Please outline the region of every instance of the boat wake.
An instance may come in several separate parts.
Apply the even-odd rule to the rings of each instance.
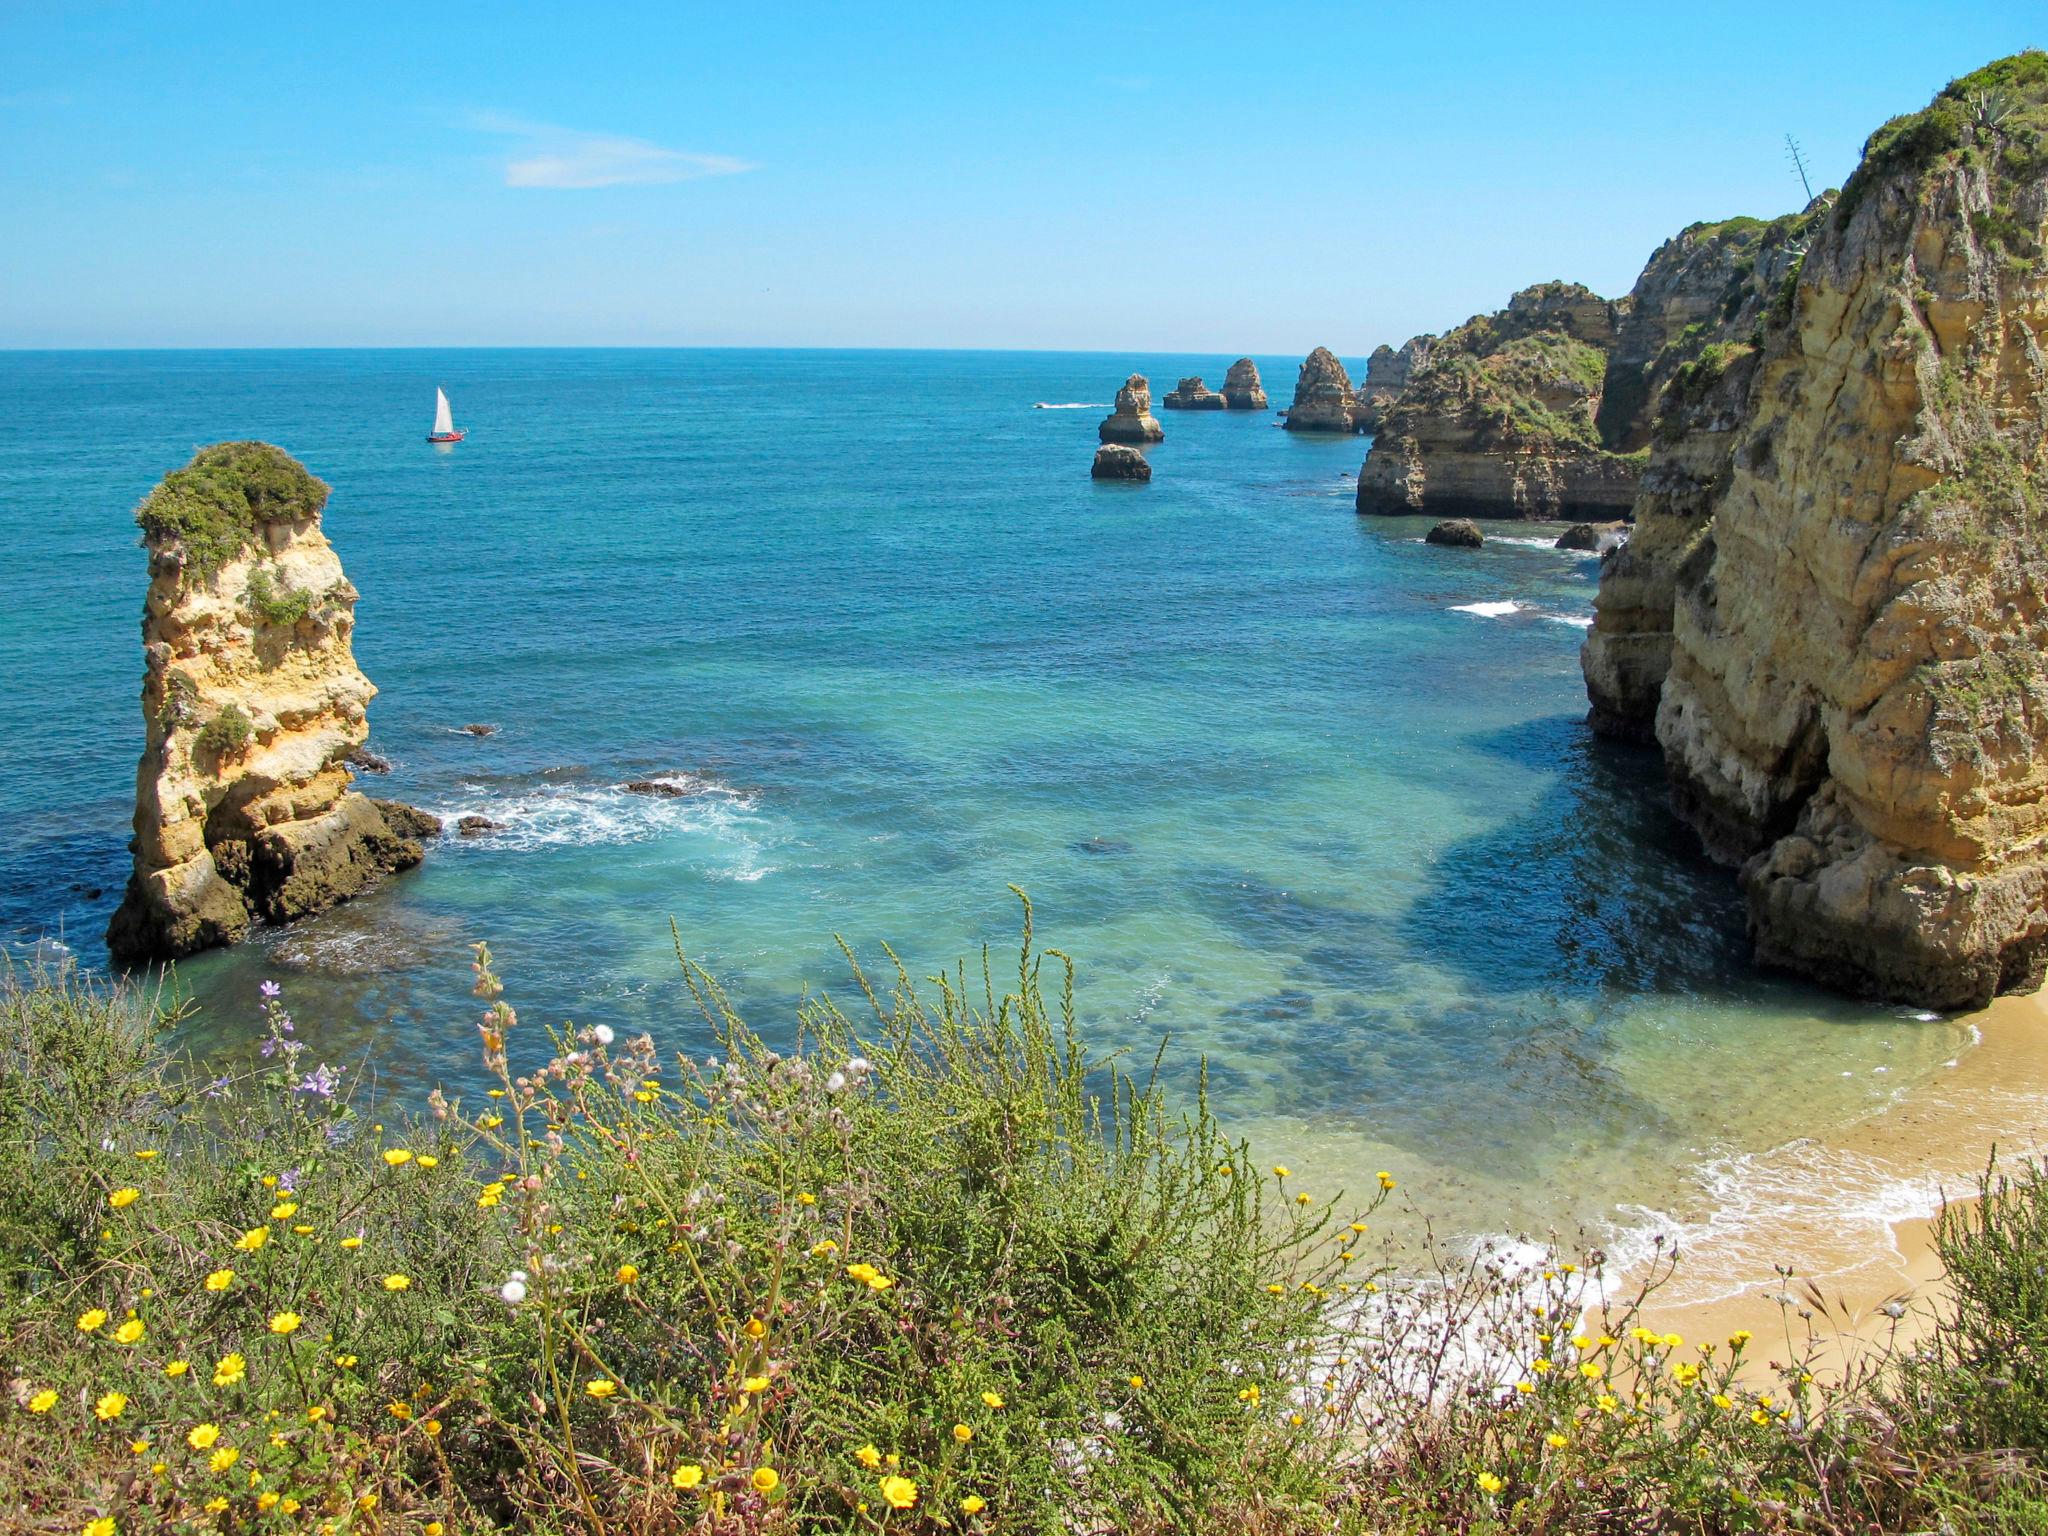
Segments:
[[[1036,402],[1032,408],[1039,410],[1103,410],[1111,408],[1107,403],[1072,402],[1059,403]]]

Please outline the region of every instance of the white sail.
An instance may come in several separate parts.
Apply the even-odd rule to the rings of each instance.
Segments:
[[[438,436],[451,434],[453,430],[452,415],[451,409],[444,391],[436,388],[436,407],[433,433]]]

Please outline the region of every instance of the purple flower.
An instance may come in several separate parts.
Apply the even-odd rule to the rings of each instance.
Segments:
[[[280,985],[274,981],[265,979],[258,988],[261,996],[267,999],[275,999],[281,995],[282,989]]]
[[[338,1089],[338,1080],[342,1069],[323,1063],[311,1073],[303,1077],[294,1091],[330,1101]]]

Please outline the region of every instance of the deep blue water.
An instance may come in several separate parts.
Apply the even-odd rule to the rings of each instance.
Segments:
[[[1034,410],[1034,402],[1106,402],[1133,367],[1163,393],[1184,372],[1219,383],[1228,358],[958,352],[553,351],[0,354],[0,940],[60,932],[90,965],[121,885],[140,723],[138,621],[145,576],[129,513],[152,483],[206,441],[251,436],[281,443],[335,487],[324,525],[361,594],[355,652],[378,688],[371,743],[397,766],[369,790],[505,823],[502,834],[435,845],[425,866],[349,909],[178,967],[199,1049],[232,1049],[247,1036],[257,980],[278,976],[320,1052],[406,1089],[475,1072],[465,946],[488,937],[524,1018],[646,1026],[672,1049],[704,1048],[673,958],[668,919],[767,1035],[786,1030],[804,989],[849,992],[834,933],[878,963],[885,940],[922,976],[990,942],[1009,966],[1021,884],[1036,902],[1040,938],[1075,953],[1094,1042],[1207,1053],[1225,1117],[1322,1178],[1399,1165],[1426,1200],[1475,1226],[1597,1219],[1632,1201],[1683,1205],[1698,1164],[1861,1114],[1953,1052],[1954,1028],[1859,1009],[1749,970],[1732,882],[1698,860],[1662,808],[1655,762],[1588,737],[1576,659],[1598,566],[1544,547],[1557,530],[1507,525],[1477,554],[1423,546],[1419,521],[1358,519],[1350,502],[1362,441],[1289,435],[1266,413],[1167,413],[1150,486],[1098,486],[1086,476],[1101,410]],[[447,387],[470,440],[443,450],[424,443],[435,384]],[[647,799],[617,784],[678,775],[684,797]],[[1294,359],[1259,359],[1277,405],[1291,389]]]

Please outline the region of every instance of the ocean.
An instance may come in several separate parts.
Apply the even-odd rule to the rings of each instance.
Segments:
[[[1287,434],[1269,413],[1166,413],[1149,486],[1091,483],[1096,424],[1126,372],[1147,372],[1157,398],[1188,372],[1219,386],[1228,356],[699,350],[0,352],[0,939],[18,954],[57,936],[91,969],[123,881],[140,726],[138,621],[146,574],[130,512],[154,481],[205,442],[253,436],[281,444],[334,486],[324,525],[360,594],[355,655],[378,688],[371,745],[394,765],[364,789],[503,828],[434,844],[425,865],[350,907],[176,967],[193,1051],[230,1057],[250,1046],[260,980],[278,979],[313,1051],[403,1100],[480,1081],[466,946],[488,939],[523,1020],[650,1029],[665,1050],[703,1055],[712,1040],[681,982],[669,923],[768,1039],[787,1037],[805,995],[855,995],[835,935],[878,968],[888,943],[918,977],[991,949],[998,978],[1013,965],[1024,888],[1042,941],[1075,955],[1087,1039],[1149,1061],[1163,1039],[1178,1084],[1206,1057],[1218,1114],[1320,1195],[1388,1168],[1447,1231],[1625,1235],[1741,1201],[1744,1158],[1851,1123],[1945,1069],[1966,1036],[1963,1024],[1851,1003],[1750,968],[1733,880],[1703,860],[1665,809],[1656,757],[1590,737],[1577,664],[1598,562],[1549,548],[1557,527],[1499,524],[1482,552],[1425,547],[1423,520],[1357,518],[1350,498],[1364,440]],[[447,388],[467,442],[427,445],[435,385]],[[1298,359],[1259,357],[1268,391],[1284,406]]]

